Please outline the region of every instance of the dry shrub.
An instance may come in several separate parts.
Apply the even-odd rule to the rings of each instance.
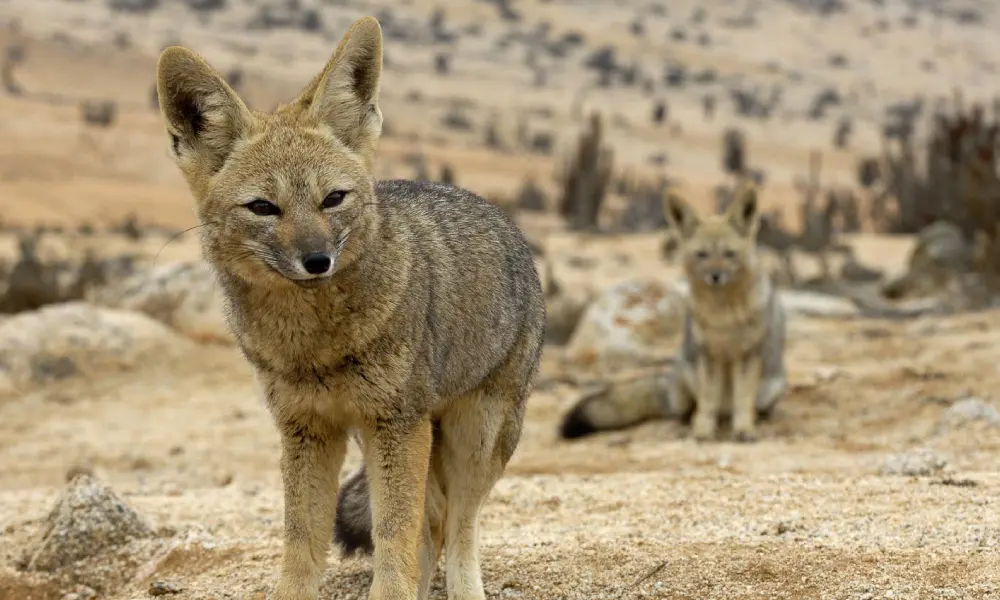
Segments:
[[[1000,180],[997,173],[997,148],[1000,129],[1000,100],[995,101],[991,117],[981,103],[965,106],[957,93],[951,104],[933,115],[928,136],[919,142],[912,135],[890,140],[884,135],[880,170],[882,176],[880,188],[873,200],[871,216],[877,230],[896,233],[916,233],[939,221],[957,225],[975,256],[971,269],[995,280],[1000,272]]]

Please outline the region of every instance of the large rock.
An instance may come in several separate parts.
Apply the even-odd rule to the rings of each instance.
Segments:
[[[860,310],[854,302],[846,298],[822,293],[800,290],[792,290],[784,289],[779,291],[779,296],[787,314],[791,316],[798,315],[814,317],[853,317],[860,315]]]
[[[940,453],[930,448],[915,448],[903,453],[886,456],[878,473],[887,476],[906,476],[913,477],[928,476],[936,474],[948,467],[948,459]]]
[[[607,291],[586,309],[567,347],[567,358],[575,363],[607,369],[635,366],[673,354],[683,332],[683,319],[686,294],[683,286],[655,281],[637,281],[618,284]]]
[[[211,268],[204,261],[172,263],[138,273],[118,284],[104,288],[90,295],[89,300],[98,305],[142,312],[171,327],[186,336],[200,342],[217,342],[230,344],[234,342],[223,316],[223,297]]]
[[[593,299],[589,291],[580,287],[567,288],[559,283],[555,277],[551,262],[546,262],[541,270],[545,274],[542,281],[546,302],[546,329],[545,344],[564,345],[569,342],[587,307]]]
[[[28,569],[38,571],[54,571],[70,565],[84,558],[90,558],[135,539],[152,537],[154,533],[149,524],[130,507],[109,487],[87,475],[79,475],[73,479],[46,518],[39,536],[28,550],[25,562]]]
[[[38,310],[21,313],[0,321],[0,397],[23,393],[33,387],[77,376],[92,377],[102,372],[117,371],[136,367],[145,362],[181,355],[191,343],[160,323],[142,314],[98,307],[82,302],[46,305]]]
[[[852,317],[860,315],[860,310],[855,302],[848,298],[828,293],[807,290],[780,288],[777,293],[788,316],[828,317],[826,318]],[[675,285],[678,291],[687,296],[690,289],[687,281],[678,281]]]

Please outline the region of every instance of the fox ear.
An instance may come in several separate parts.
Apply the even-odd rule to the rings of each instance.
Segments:
[[[321,74],[317,76],[300,97],[299,102],[321,123],[331,128],[335,136],[351,150],[361,155],[367,166],[371,169],[382,126],[382,115],[378,107],[379,86],[382,67],[382,32],[378,21],[372,17],[364,17],[355,22],[347,32]]]
[[[751,183],[745,183],[740,185],[734,193],[733,199],[726,211],[726,218],[737,232],[747,236],[755,236],[759,228],[760,216],[756,187]]]
[[[205,60],[187,48],[172,46],[162,51],[157,64],[157,91],[161,113],[170,138],[172,153],[185,174],[212,175],[221,168],[237,140],[244,135],[252,120],[250,111],[226,82]]]
[[[663,213],[669,226],[677,231],[681,238],[686,238],[691,236],[700,224],[700,219],[689,204],[682,198],[674,192],[668,192],[665,196],[663,202]]]

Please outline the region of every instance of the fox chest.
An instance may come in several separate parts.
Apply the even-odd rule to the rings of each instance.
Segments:
[[[245,310],[235,307],[230,316],[230,323],[238,343],[245,357],[256,369],[290,380],[315,379],[317,373],[332,378],[344,372],[344,365],[354,363],[351,357],[360,353],[356,343],[360,334],[350,322],[330,316],[323,319],[306,311],[296,310],[265,309]]]
[[[719,359],[738,360],[753,352],[762,342],[765,332],[764,315],[755,311],[746,313],[736,313],[708,318],[695,316],[692,333],[696,344],[705,354]]]

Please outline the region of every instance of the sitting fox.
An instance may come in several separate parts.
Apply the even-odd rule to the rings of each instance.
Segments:
[[[686,201],[671,193],[664,200],[664,213],[679,242],[678,251],[690,289],[682,342],[672,371],[655,376],[617,382],[580,400],[564,418],[560,435],[568,440],[598,431],[624,428],[650,418],[691,418],[693,436],[699,440],[713,439],[720,416],[731,416],[733,437],[745,443],[756,439],[756,418],[768,415],[786,388],[784,362],[786,316],[773,284],[760,265],[756,252],[756,236],[759,225],[759,208],[755,189],[747,183],[737,191],[736,197],[724,213],[701,220]]]
[[[332,537],[346,552],[367,551],[375,555],[371,600],[425,600],[443,546],[449,600],[484,600],[477,539],[480,509],[519,442],[527,397],[538,366],[544,337],[545,305],[540,281],[525,237],[503,212],[470,192],[437,183],[374,180],[373,166],[383,118],[378,105],[383,39],[378,21],[367,16],[352,25],[324,70],[293,101],[268,114],[250,110],[214,69],[192,51],[177,46],[164,49],[158,63],[158,96],[173,155],[192,192],[201,224],[203,255],[214,268],[228,307],[227,319],[242,352],[253,368],[281,439],[281,472],[284,490],[284,549],[279,579],[270,600],[317,600]],[[360,439],[365,465],[338,491],[339,476],[351,433]]]

